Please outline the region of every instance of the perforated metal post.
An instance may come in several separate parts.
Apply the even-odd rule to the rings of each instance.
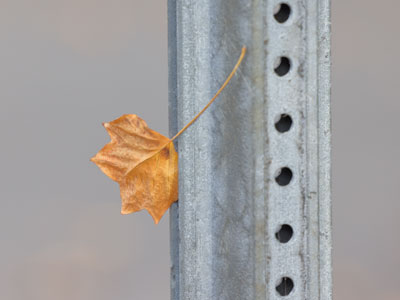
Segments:
[[[291,299],[330,300],[331,294],[330,131],[330,14],[329,0],[234,0],[168,0],[169,28],[170,127],[172,136],[198,113],[218,89],[232,69],[244,44],[248,47],[248,53],[237,74],[218,100],[177,141],[179,156],[179,200],[171,209],[171,300]]]

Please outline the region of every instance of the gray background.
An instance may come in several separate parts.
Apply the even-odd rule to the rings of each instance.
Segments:
[[[154,129],[167,135],[167,34],[166,1],[102,0],[0,0],[0,132],[2,140],[0,156],[0,299],[32,300],[95,299],[169,299],[169,224],[167,215],[157,227],[146,212],[121,217],[118,185],[107,178],[89,160],[109,139],[100,122],[112,120],[124,113],[137,113]],[[333,1],[333,102],[334,279],[336,299],[377,299],[398,300],[400,296],[400,237],[399,233],[400,189],[398,172],[400,148],[398,117],[400,112],[398,55],[400,51],[398,1],[347,0]]]

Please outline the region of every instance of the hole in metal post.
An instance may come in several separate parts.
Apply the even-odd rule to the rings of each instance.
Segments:
[[[292,238],[293,234],[293,230],[291,226],[286,224],[282,225],[278,232],[277,231],[275,235],[277,239],[277,240],[282,243],[286,243]]]
[[[285,114],[281,114],[280,119],[275,123],[275,127],[279,132],[283,133],[289,131],[292,125],[292,119],[289,115]]]
[[[291,9],[289,5],[284,3],[282,3],[275,7],[274,17],[278,23],[282,23],[286,22],[289,18],[291,13]]]
[[[286,296],[290,294],[294,287],[294,284],[292,280],[288,277],[283,277],[281,280],[280,284],[276,286],[276,291],[282,296]]]
[[[291,65],[289,58],[285,57],[280,57],[275,63],[274,70],[277,75],[282,77],[283,76],[287,74],[290,71]]]
[[[291,170],[289,168],[285,167],[281,169],[280,169],[278,173],[275,177],[276,182],[281,186],[285,186],[289,184],[293,176],[293,174]]]

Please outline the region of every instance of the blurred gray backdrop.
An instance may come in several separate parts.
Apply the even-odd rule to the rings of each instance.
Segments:
[[[0,132],[2,140],[0,154],[0,299],[31,300],[96,300],[169,299],[169,221],[166,215],[157,227],[146,212],[121,217],[118,185],[109,179],[89,160],[109,139],[101,124],[125,113],[137,113],[154,129],[167,135],[167,34],[166,1],[102,0],[0,0]],[[333,150],[334,292],[336,299],[367,300],[400,300],[400,185],[399,181],[400,127],[398,121],[400,112],[399,85],[400,22],[398,16],[400,5],[398,1],[349,0],[332,2],[333,38]]]

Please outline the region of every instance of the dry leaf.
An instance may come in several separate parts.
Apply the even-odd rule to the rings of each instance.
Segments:
[[[144,120],[135,115],[123,115],[123,116],[109,123],[105,123],[104,126],[108,132],[111,138],[111,142],[98,152],[92,159],[106,175],[119,183],[122,202],[121,214],[126,214],[146,209],[157,224],[170,205],[178,199],[178,157],[173,144],[170,139],[150,129]]]
[[[216,94],[197,116],[183,128],[171,139],[164,136],[148,127],[145,121],[135,115],[124,115],[114,121],[103,124],[111,138],[110,142],[91,159],[110,178],[119,183],[122,202],[121,214],[126,214],[146,209],[157,224],[171,204],[178,200],[178,156],[172,141],[185,131],[215,100],[232,78],[244,57],[247,48],[243,47],[241,55],[233,70]]]

